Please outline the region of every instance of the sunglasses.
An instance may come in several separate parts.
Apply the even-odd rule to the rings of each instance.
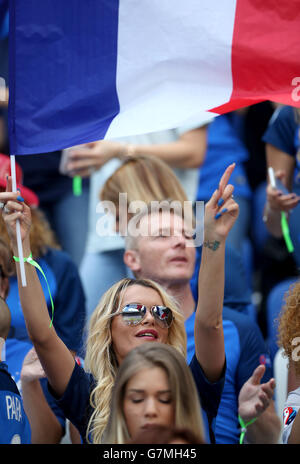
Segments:
[[[146,316],[147,310],[146,305],[132,303],[125,306],[118,314],[122,315],[124,322],[128,325],[137,325],[143,321]],[[171,309],[164,306],[157,305],[150,308],[150,312],[153,317],[160,327],[165,328],[169,328],[172,324],[174,317]]]

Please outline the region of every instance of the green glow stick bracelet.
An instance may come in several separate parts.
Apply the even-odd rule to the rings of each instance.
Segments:
[[[294,250],[293,244],[290,237],[289,228],[287,218],[285,212],[281,212],[281,226],[283,235],[287,248],[290,253],[292,253]]]
[[[243,420],[240,415],[238,417],[240,425],[241,425],[241,431],[239,444],[243,444],[244,438],[247,431],[247,427],[249,426],[257,420],[257,418],[255,418],[246,423]]]
[[[73,181],[73,194],[76,196],[80,196],[82,193],[82,178],[79,176],[74,176]]]
[[[24,263],[27,262],[37,268],[42,274],[46,282],[50,298],[52,310],[52,316],[50,324],[50,329],[53,323],[54,311],[54,305],[48,282],[46,277],[41,267],[37,262],[32,259],[32,253],[29,254],[31,255],[27,258],[24,258]],[[16,262],[20,262],[20,259],[17,257],[13,256],[14,261]]]

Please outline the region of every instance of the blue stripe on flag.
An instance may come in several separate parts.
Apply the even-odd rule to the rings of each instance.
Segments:
[[[118,23],[119,0],[28,0],[24,1],[10,0],[10,87],[9,120],[10,154],[29,154],[50,152],[78,144],[103,138],[112,120],[119,113],[119,104],[116,87]]]
[[[6,16],[8,8],[8,0],[0,0],[0,31],[3,25],[4,21],[4,20]]]

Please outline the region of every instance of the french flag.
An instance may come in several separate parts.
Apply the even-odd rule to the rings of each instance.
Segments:
[[[300,0],[42,0],[9,0],[10,29],[10,51],[9,114],[10,150],[13,155],[49,152],[104,138],[108,139],[162,130],[186,124],[208,111],[215,115],[266,100],[300,107]]]

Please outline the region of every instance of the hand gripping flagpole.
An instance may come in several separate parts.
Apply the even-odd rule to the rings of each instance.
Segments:
[[[17,241],[18,253],[20,261],[20,269],[22,286],[25,287],[27,286],[24,261],[23,250],[21,236],[20,222],[18,219],[16,222],[16,231]],[[14,155],[10,155],[11,166],[12,184],[12,191],[17,193],[16,172],[15,161],[15,157]]]

